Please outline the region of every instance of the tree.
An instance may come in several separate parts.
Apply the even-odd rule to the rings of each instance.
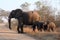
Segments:
[[[40,1],[36,1],[38,2],[35,2],[36,8],[39,10],[41,7],[42,3]]]
[[[55,17],[57,17],[56,20],[56,21],[60,21],[60,12],[57,13],[59,14]]]
[[[24,3],[20,5],[21,7],[24,11],[28,11],[29,9],[29,5],[31,5],[27,2]]]
[[[56,9],[55,11],[52,7],[45,4],[42,2],[38,1],[36,2],[35,3],[37,10],[38,8],[38,13],[39,13],[42,19],[40,20],[44,21],[51,20],[49,21],[54,21],[55,19],[55,13]],[[45,1],[45,3],[46,3],[46,2]]]
[[[4,22],[3,21],[1,16],[0,19],[0,23]]]
[[[54,21],[54,17],[53,14],[54,12],[52,8],[48,6],[44,6],[46,5],[42,6],[43,7],[39,10],[39,14],[41,15],[43,21],[48,21],[46,20],[53,21]]]

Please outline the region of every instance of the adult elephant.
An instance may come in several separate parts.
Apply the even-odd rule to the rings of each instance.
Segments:
[[[16,18],[18,21],[18,25],[17,30],[19,34],[20,32],[23,33],[23,25],[34,25],[32,24],[36,21],[40,21],[40,19],[41,19],[39,15],[36,11],[24,12],[20,9],[15,9],[17,10],[12,10],[8,18],[10,19],[8,19],[9,25],[10,30],[11,28],[11,18]],[[18,29],[21,28],[21,31]],[[32,28],[35,29],[33,31],[36,29]]]

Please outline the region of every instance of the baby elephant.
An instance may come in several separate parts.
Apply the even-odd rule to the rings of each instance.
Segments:
[[[36,25],[38,30],[38,31],[42,31],[44,22],[41,22],[37,21],[33,23],[33,30],[37,29],[36,28]]]
[[[48,31],[51,31],[49,30],[54,31],[56,30],[56,26],[54,22],[50,22],[48,25]]]
[[[49,30],[54,31],[55,31],[56,27],[55,23],[53,22],[39,22],[37,21],[33,23],[33,30],[35,31],[37,25],[37,27],[38,31],[42,31],[42,29],[45,31],[51,31]]]

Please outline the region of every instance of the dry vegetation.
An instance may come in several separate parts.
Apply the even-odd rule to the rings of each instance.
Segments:
[[[26,27],[24,28],[24,32],[26,32],[26,34],[38,39],[39,40],[39,39],[44,40],[60,40],[60,32],[40,32],[36,29],[35,33],[34,31],[33,33],[32,28]],[[14,29],[15,28],[11,29],[15,31],[16,28]],[[56,30],[59,31],[59,29]]]
[[[60,28],[58,27],[56,28],[56,32],[43,32],[45,31],[41,32],[36,29],[35,32],[33,32],[31,26],[26,26],[25,28],[24,26],[24,31],[26,34],[27,35],[31,36],[37,39],[38,40],[60,40]],[[13,25],[12,23],[12,27],[11,25],[13,31],[16,31],[17,33],[17,25]],[[8,27],[7,24],[6,27]]]
[[[54,16],[56,10],[51,8],[51,7],[43,5],[44,4],[38,1],[35,4],[36,4],[38,10],[39,9],[39,11],[38,12],[41,17],[41,19],[42,21],[50,20],[50,21],[56,21],[55,23],[56,23],[57,26],[60,26],[60,15],[56,15]],[[37,38],[38,40],[60,40],[60,27],[58,27],[56,28],[56,32],[40,32],[36,29],[36,31],[34,32],[33,32],[31,27],[28,27],[28,26],[27,27],[24,27],[24,32],[26,32],[27,35],[33,36],[34,38]],[[13,31],[16,31],[17,32],[17,26],[18,24],[14,20],[12,21],[12,25],[11,26]],[[6,12],[4,10],[1,10],[0,16],[4,16],[4,17],[7,16],[8,17],[9,14],[8,13],[10,13],[10,12]],[[28,9],[29,3],[25,3],[21,5],[21,6],[24,11],[24,8],[26,9],[27,8]],[[4,22],[1,20],[2,19],[2,17],[0,18],[0,23]],[[6,25],[5,25],[8,28],[8,23],[6,23]],[[42,8],[40,8],[40,5],[42,5]],[[60,14],[60,11],[58,12]],[[55,20],[55,17],[56,17],[56,20]],[[27,4],[26,6],[25,4]],[[25,6],[24,5],[25,5]],[[27,10],[28,11],[28,10]],[[58,22],[57,21],[58,21]]]

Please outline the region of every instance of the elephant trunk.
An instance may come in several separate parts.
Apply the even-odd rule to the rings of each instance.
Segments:
[[[11,18],[9,18],[8,21],[9,25],[9,29],[11,29]]]

